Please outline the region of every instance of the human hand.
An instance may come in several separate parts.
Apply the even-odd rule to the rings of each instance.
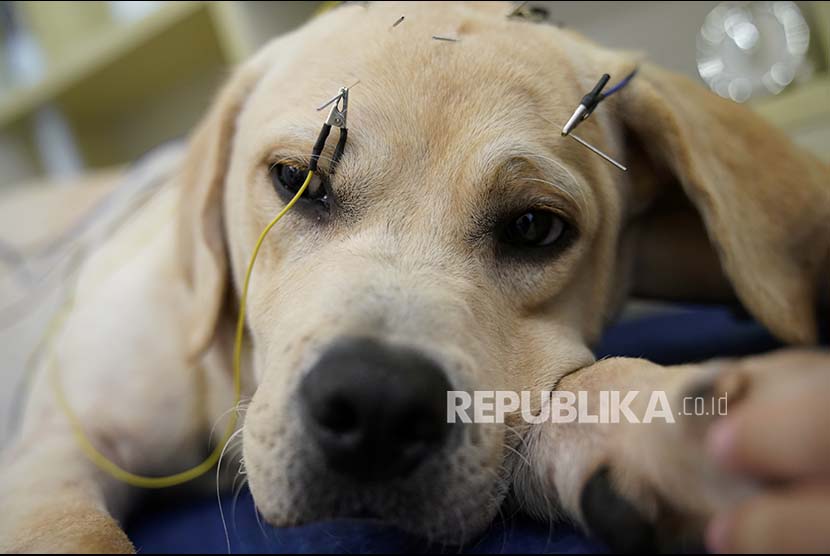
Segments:
[[[722,467],[737,474],[754,477],[763,485],[761,492],[713,518],[707,527],[706,542],[709,551],[734,553],[757,552],[830,552],[830,359],[825,356],[820,358],[794,359],[786,360],[788,365],[799,365],[799,373],[787,368],[778,368],[765,373],[761,395],[750,395],[725,417],[713,424],[707,436],[707,451]]]

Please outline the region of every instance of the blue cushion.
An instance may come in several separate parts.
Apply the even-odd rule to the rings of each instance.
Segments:
[[[641,357],[663,364],[675,364],[697,361],[717,356],[741,355],[766,351],[779,345],[763,328],[753,321],[742,319],[724,307],[684,307],[668,312],[627,321],[611,327],[596,348],[597,356],[618,355]],[[377,523],[343,520],[316,523],[300,527],[276,529],[257,522],[250,493],[244,490],[234,503],[231,495],[223,495],[222,502],[232,552],[309,553],[359,552],[364,553],[437,552],[457,552],[457,548],[432,545]],[[168,494],[162,502],[156,501],[136,513],[127,524],[127,532],[139,551],[147,553],[227,553],[226,539],[216,498],[179,497],[172,503]],[[465,552],[488,553],[586,553],[603,551],[602,545],[585,537],[566,525],[549,526],[532,520],[523,514],[497,519],[479,540],[465,548]]]
[[[222,501],[231,553],[366,553],[370,554],[439,552],[458,553],[458,548],[434,544],[406,535],[391,527],[376,523],[354,520],[340,520],[321,522],[299,527],[277,529],[257,522],[251,494],[245,490],[234,503],[231,495],[223,495]],[[227,553],[228,548],[216,498],[181,501],[174,506],[143,511],[130,520],[127,532],[141,553]],[[480,553],[579,553],[604,551],[602,545],[588,539],[566,526],[547,527],[524,516],[515,516],[509,519],[497,519],[482,537],[467,547],[465,552]]]

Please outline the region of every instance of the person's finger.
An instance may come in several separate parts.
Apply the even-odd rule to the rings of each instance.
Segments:
[[[727,469],[754,474],[763,478],[784,479],[807,477],[830,476],[830,370],[826,374],[805,382],[796,388],[791,388],[777,397],[758,400],[749,399],[712,425],[707,436],[707,447],[711,456]]]
[[[796,491],[760,495],[748,500],[732,511],[717,516],[710,522],[706,532],[706,546],[711,552],[736,553],[809,553],[830,551],[830,487],[826,486],[804,487]]]

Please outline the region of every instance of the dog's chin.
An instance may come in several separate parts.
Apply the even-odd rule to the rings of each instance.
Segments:
[[[446,545],[463,545],[480,535],[497,514],[509,488],[509,472],[501,460],[481,447],[464,450],[464,454],[441,455],[430,459],[406,477],[382,482],[363,482],[351,480],[330,470],[307,443],[289,443],[293,449],[276,449],[275,445],[258,443],[255,438],[248,438],[244,448],[248,480],[258,510],[265,521],[276,527],[296,526],[322,520],[341,519],[357,519],[374,521],[395,527],[411,535]]]
[[[315,500],[310,498],[297,503],[296,510],[287,512],[274,510],[270,501],[277,493],[268,494],[265,499],[254,494],[258,510],[266,522],[275,527],[286,527],[303,525],[319,521],[340,520],[358,521],[393,527],[409,535],[424,539],[428,542],[452,546],[462,546],[478,537],[495,517],[507,491],[494,484],[487,495],[481,495],[485,491],[469,492],[465,501],[457,500],[452,501],[428,499],[412,500],[411,495],[392,491],[385,497],[368,500],[364,497],[336,495],[327,500]]]

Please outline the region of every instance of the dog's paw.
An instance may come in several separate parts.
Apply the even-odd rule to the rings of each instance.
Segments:
[[[615,552],[628,553],[649,553],[656,552],[657,541],[655,537],[655,528],[648,517],[641,513],[635,505],[620,494],[614,485],[609,467],[601,467],[587,481],[580,498],[580,508],[587,526],[593,534],[609,545]]]
[[[0,553],[31,553],[48,554],[53,553],[76,554],[135,554],[135,548],[114,519],[100,510],[77,507],[44,509],[15,521],[14,525],[0,539]]]
[[[587,481],[580,498],[580,509],[586,525],[590,532],[605,543],[615,553],[635,554],[644,553],[700,553],[705,551],[702,541],[702,536],[698,527],[694,527],[680,516],[669,514],[661,503],[655,512],[642,511],[634,501],[626,497],[616,485],[609,467],[601,467]]]
[[[624,423],[609,437],[610,446],[606,456],[585,482],[579,498],[579,511],[588,530],[616,552],[696,552],[703,549],[703,529],[710,516],[753,492],[756,487],[749,481],[722,471],[707,456],[705,446],[706,433],[712,422],[739,405],[752,386],[753,375],[741,367],[727,362],[719,362],[706,368],[689,369],[688,376],[666,382],[666,393],[672,413],[671,419],[642,423]]]
[[[787,388],[795,372],[825,372],[830,364],[830,351],[790,350],[750,358],[711,361],[700,365],[662,367],[640,359],[612,358],[602,360],[559,381],[562,392],[587,392],[594,403],[603,391],[638,392],[637,402],[631,406],[641,421],[545,423],[532,428],[527,466],[520,466],[514,492],[533,515],[558,517],[558,509],[618,552],[666,551],[696,551],[702,547],[703,529],[712,516],[730,508],[760,490],[755,480],[726,471],[709,458],[706,441],[712,423],[739,409],[744,402],[775,395]],[[662,392],[670,410],[665,417],[641,422],[653,394]]]

